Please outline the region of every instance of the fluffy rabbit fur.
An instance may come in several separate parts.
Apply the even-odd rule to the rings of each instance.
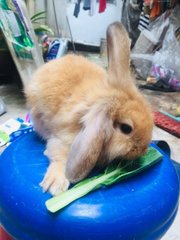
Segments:
[[[107,164],[117,157],[129,160],[137,157],[145,153],[151,138],[153,123],[152,115],[149,107],[144,98],[135,86],[133,79],[130,73],[129,63],[130,53],[129,39],[127,33],[122,25],[116,22],[109,26],[107,32],[108,56],[109,67],[107,72],[100,67],[81,56],[69,55],[50,62],[42,66],[35,74],[25,91],[30,112],[36,130],[43,138],[47,140],[47,147],[45,153],[50,160],[50,164],[41,185],[44,191],[49,190],[51,194],[55,195],[67,189],[70,182],[76,182],[86,177],[95,165],[102,165]]]

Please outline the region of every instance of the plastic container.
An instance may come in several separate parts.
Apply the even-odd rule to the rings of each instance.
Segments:
[[[163,160],[142,173],[113,185],[110,187],[97,190],[77,200],[55,214],[49,213],[45,206],[45,201],[51,197],[49,193],[43,193],[39,184],[42,180],[49,163],[47,158],[43,153],[45,149],[45,143],[34,133],[30,133],[18,139],[9,146],[1,156],[0,161],[0,221],[4,229],[16,240],[39,240],[62,239],[95,240],[100,239],[115,240],[119,239],[124,240],[130,239],[141,240],[151,240],[160,239],[170,226],[174,219],[178,208],[179,186],[178,176],[174,167],[168,156],[155,145],[151,144],[163,154]]]

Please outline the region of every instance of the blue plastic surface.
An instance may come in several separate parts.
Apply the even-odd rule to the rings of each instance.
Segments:
[[[164,154],[163,160],[143,173],[123,181],[110,187],[97,190],[74,202],[62,210],[55,214],[48,212],[45,206],[45,201],[50,198],[50,194],[43,193],[39,185],[43,177],[48,166],[48,160],[43,154],[45,145],[35,133],[30,133],[19,138],[9,146],[1,156],[0,161],[0,221],[3,226],[15,239],[22,240],[54,240],[63,239],[68,240],[75,239],[82,240],[86,239],[91,240],[103,239],[112,240],[116,239],[131,240],[148,240],[159,239],[167,230],[171,224],[176,214],[178,205],[179,185],[177,174],[168,156]]]

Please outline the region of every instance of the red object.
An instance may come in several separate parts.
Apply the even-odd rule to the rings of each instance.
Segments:
[[[99,13],[101,13],[105,11],[106,7],[106,0],[99,0]]]
[[[9,235],[0,225],[0,240],[13,240],[13,238],[9,236]]]
[[[154,115],[154,119],[155,125],[164,130],[179,138],[180,138],[180,122],[177,121],[159,112],[155,112]]]
[[[161,4],[159,0],[154,0],[153,3],[153,4],[150,14],[150,19],[152,19],[160,15],[161,11]]]

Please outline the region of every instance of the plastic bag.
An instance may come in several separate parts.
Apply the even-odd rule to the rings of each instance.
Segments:
[[[167,16],[167,12],[161,16],[151,23],[148,27],[148,29],[143,30],[140,35],[132,51],[131,57],[133,65],[134,65],[137,72],[143,79],[146,79],[149,74],[149,72],[151,68],[153,60],[153,56],[157,49],[161,46],[164,36],[165,35],[170,23],[169,19],[170,18],[165,16]]]
[[[177,40],[174,33],[174,27],[171,23],[164,39],[162,47],[159,51],[156,51],[153,57],[153,61],[152,64],[155,65],[159,65],[165,69],[169,69],[169,71],[173,71],[174,72],[173,76],[180,80],[180,41]]]
[[[123,1],[122,10],[122,14],[121,21],[122,23],[125,27],[129,34],[129,38],[130,36],[132,46],[134,46],[134,45],[136,41],[139,36],[140,32],[138,28],[139,21],[139,17],[141,13],[141,1],[139,0],[134,1],[130,0],[125,0]]]
[[[159,51],[156,51],[153,57],[152,65],[151,70],[149,76],[150,76],[147,80],[150,78],[154,78],[155,82],[161,82],[167,85],[167,87],[171,88],[177,91],[180,91],[180,67],[179,69],[180,63],[180,57],[179,59],[180,53],[180,40],[177,40],[179,39],[175,37],[175,32],[174,27],[171,23],[164,39],[162,47]]]

